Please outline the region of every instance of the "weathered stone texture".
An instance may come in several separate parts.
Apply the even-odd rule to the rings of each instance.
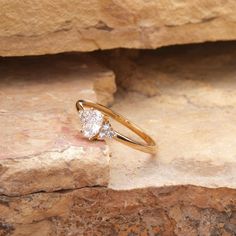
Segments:
[[[161,235],[165,236],[176,235],[186,236],[211,235],[233,236],[236,232],[236,191],[225,188],[217,189],[210,189],[190,186],[180,187],[174,187],[153,188],[125,191],[116,191],[105,188],[86,188],[78,190],[49,193],[40,193],[19,197],[10,197],[0,196],[0,229],[1,235],[22,235],[26,236],[37,235],[49,236],[50,235],[69,235],[73,236],[86,235],[122,235]]]
[[[233,0],[224,1],[206,0],[187,0],[181,1],[175,0],[171,1],[161,0],[143,1],[145,0],[93,0],[87,1],[65,0],[41,0],[43,1],[31,0],[24,1],[16,0],[12,1],[6,0],[0,0],[0,55],[4,56],[25,55],[33,55],[64,52],[71,51],[90,51],[98,49],[106,49],[122,47],[129,48],[156,48],[167,45],[192,43],[209,41],[224,40],[232,40],[236,39],[236,2]]]
[[[110,162],[111,168],[110,187],[117,189],[129,189],[153,186],[188,184],[209,187],[223,187],[236,188],[236,161],[235,157],[236,149],[236,59],[236,44],[227,44],[221,43],[216,45],[194,46],[189,46],[153,52],[142,52],[138,55],[124,56],[112,57],[109,61],[117,76],[117,81],[125,91],[118,96],[113,108],[140,126],[158,142],[158,156],[152,157],[115,142],[111,142],[112,157]],[[123,132],[127,132],[124,128]]]
[[[105,105],[112,101],[115,89],[114,74],[96,63],[92,58],[58,56],[45,58],[32,58],[20,60],[14,59],[2,59],[0,66],[0,145],[0,193],[8,195],[20,195],[40,191],[53,191],[59,189],[72,189],[86,186],[107,185],[109,178],[109,151],[104,142],[89,142],[80,135],[79,119],[74,105],[78,99],[87,99],[95,101],[102,101]]]
[[[116,52],[109,57],[107,52],[105,58],[96,52],[87,60],[81,56],[61,56],[27,60],[18,64],[14,60],[2,59],[1,69],[0,110],[1,146],[0,167],[0,235],[18,236],[37,235],[41,236],[54,235],[122,235],[137,235],[150,236],[154,235],[209,236],[234,236],[236,232],[236,162],[235,158],[236,148],[236,98],[235,94],[236,84],[236,45],[221,43],[213,46],[209,45],[163,49],[157,52],[123,53]],[[159,149],[157,156],[152,157],[110,140],[106,146],[103,142],[88,142],[79,135],[78,119],[74,105],[78,98],[87,98],[110,103],[115,87],[113,69],[120,87],[112,108],[134,121],[157,140]],[[93,62],[99,58],[100,63],[106,62],[110,70]]]

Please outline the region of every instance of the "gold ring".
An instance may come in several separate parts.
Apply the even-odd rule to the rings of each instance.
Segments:
[[[76,107],[79,113],[81,124],[82,129],[81,130],[84,136],[90,140],[103,140],[106,138],[112,138],[128,146],[141,151],[148,153],[155,154],[157,149],[155,141],[141,129],[131,122],[122,116],[108,108],[100,104],[82,100],[77,100]],[[109,117],[122,124],[133,132],[145,141],[145,144],[131,139],[121,134],[113,129],[109,121]]]

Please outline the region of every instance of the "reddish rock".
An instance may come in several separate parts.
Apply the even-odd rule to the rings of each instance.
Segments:
[[[236,227],[235,223],[236,217],[236,191],[226,188],[212,189],[190,186],[181,186],[177,187],[152,188],[124,191],[116,191],[105,188],[84,188],[79,190],[31,194],[19,197],[10,197],[0,196],[0,210],[1,214],[0,221],[0,232],[4,235],[42,235],[46,236],[51,235],[69,235],[73,236],[78,235],[119,235],[123,236],[130,235],[161,235],[168,236],[173,235],[190,236],[207,235],[228,235],[233,236],[236,232]]]

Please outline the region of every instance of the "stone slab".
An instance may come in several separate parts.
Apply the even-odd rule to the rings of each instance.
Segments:
[[[216,45],[194,46],[188,46],[177,49],[160,50],[159,52],[141,52],[138,56],[133,54],[109,60],[114,64],[110,65],[116,73],[118,82],[125,92],[120,92],[113,107],[114,110],[122,114],[141,127],[156,140],[158,147],[158,154],[154,157],[140,152],[115,142],[111,142],[112,159],[110,163],[111,167],[110,188],[119,189],[129,189],[151,187],[159,187],[171,185],[192,185],[216,188],[221,187],[236,188],[236,92],[236,44],[221,44]],[[123,132],[128,134],[135,139],[135,136],[123,129]]]
[[[64,189],[73,189],[88,186],[107,185],[109,178],[109,151],[104,142],[89,142],[80,136],[79,118],[74,103],[79,99],[87,99],[101,102],[107,105],[112,101],[115,89],[114,74],[100,65],[94,59],[80,56],[65,56],[60,56],[19,59],[0,59],[0,66],[0,180],[0,194],[11,195],[23,195],[29,193],[41,191],[52,191]]]
[[[162,0],[158,1],[130,0],[103,1],[97,0],[84,1],[68,0],[45,0],[41,1],[33,0],[22,1],[18,0],[13,1],[5,0],[0,0],[0,56],[37,55],[76,51],[90,51],[99,49],[124,48],[157,48],[162,46],[210,41],[225,40],[236,40],[236,2],[233,0],[223,1],[207,0],[203,1],[199,0],[179,1],[175,0],[171,1]]]

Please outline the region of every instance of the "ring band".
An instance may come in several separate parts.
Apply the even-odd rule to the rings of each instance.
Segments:
[[[156,144],[154,140],[141,129],[131,122],[122,116],[108,108],[100,104],[82,100],[77,100],[76,107],[79,113],[81,123],[82,127],[82,132],[84,136],[91,140],[97,140],[95,139],[101,140],[107,137],[112,138],[128,146],[143,152],[154,154],[156,153]],[[133,132],[145,141],[145,144],[138,142],[127,137],[114,130],[113,129],[109,121],[109,117],[122,124]]]

